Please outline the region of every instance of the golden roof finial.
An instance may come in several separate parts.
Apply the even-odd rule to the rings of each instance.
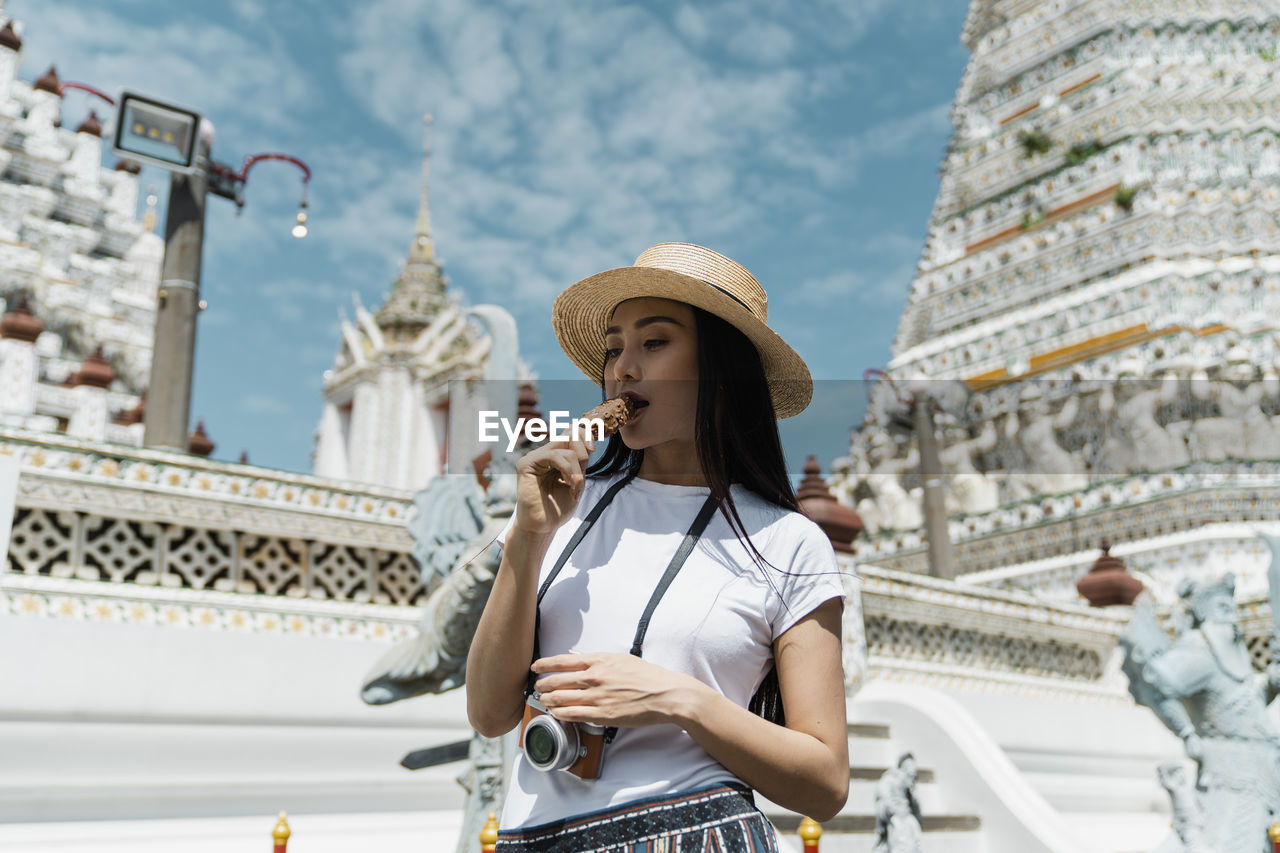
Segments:
[[[434,117],[428,112],[424,117],[424,131],[420,201],[414,239],[410,254],[410,261],[434,261],[434,255],[430,232],[429,193],[430,128]]]

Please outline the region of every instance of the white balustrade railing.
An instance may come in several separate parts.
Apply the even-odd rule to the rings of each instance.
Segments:
[[[35,578],[72,579],[170,589],[388,605],[414,605],[426,594],[418,567],[409,554],[411,539],[404,525],[412,505],[410,493],[242,465],[215,462],[188,455],[76,440],[7,428],[0,431],[0,453],[18,457],[20,468],[15,514],[7,559],[7,572]]]

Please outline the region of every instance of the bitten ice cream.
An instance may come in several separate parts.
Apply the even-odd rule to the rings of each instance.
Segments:
[[[637,408],[633,398],[621,396],[609,400],[593,408],[583,415],[579,420],[588,422],[598,419],[604,423],[604,432],[602,437],[606,437],[614,433],[628,422],[635,416]]]

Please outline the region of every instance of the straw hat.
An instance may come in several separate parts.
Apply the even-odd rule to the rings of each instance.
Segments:
[[[812,397],[812,378],[803,360],[785,341],[767,326],[767,295],[758,281],[744,267],[718,253],[696,245],[681,243],[662,243],[645,250],[631,267],[612,269],[581,280],[561,293],[554,303],[552,320],[557,339],[570,360],[598,385],[602,376],[605,329],[615,307],[625,300],[641,297],[665,298],[696,306],[725,320],[746,335],[760,355],[777,419],[801,413]]]

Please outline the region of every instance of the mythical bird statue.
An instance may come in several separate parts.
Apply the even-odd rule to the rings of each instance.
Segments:
[[[439,693],[459,686],[464,682],[467,652],[493,582],[502,552],[493,542],[509,520],[515,505],[514,467],[501,456],[487,468],[491,482],[486,496],[473,478],[448,476],[434,478],[414,499],[416,512],[408,526],[414,541],[412,552],[420,567],[429,592],[417,635],[396,645],[379,660],[365,680],[360,695],[367,704],[381,705],[428,693]]]

